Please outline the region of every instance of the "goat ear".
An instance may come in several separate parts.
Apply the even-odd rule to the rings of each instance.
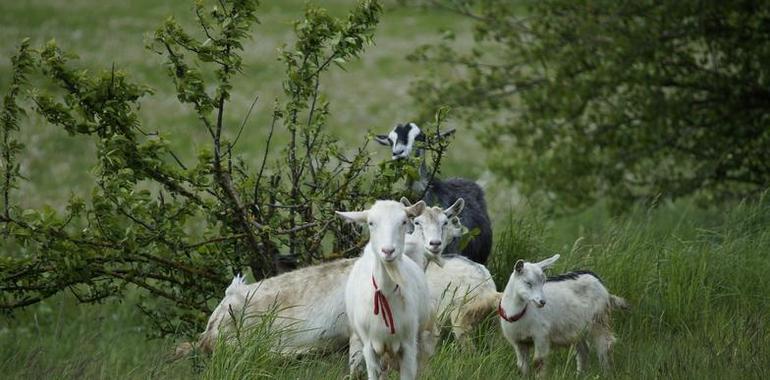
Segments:
[[[335,211],[335,213],[347,222],[362,224],[365,224],[367,221],[368,211],[355,211],[347,212]]]
[[[454,204],[445,210],[444,211],[445,215],[450,218],[456,217],[463,210],[465,202],[463,198],[458,198],[454,203]]]
[[[413,217],[419,216],[422,213],[426,206],[424,201],[421,200],[416,203],[415,204],[405,208],[408,216]]]
[[[439,134],[439,138],[442,139],[450,136],[454,134],[457,131],[453,128],[446,131],[440,132]]]
[[[521,273],[523,269],[524,265],[524,261],[520,259],[515,263],[515,264],[514,268],[516,273]]]
[[[388,135],[375,135],[374,138],[376,142],[382,145],[387,146],[391,146],[392,143],[388,137]]]
[[[412,204],[406,197],[402,197],[400,200],[400,201],[405,207],[409,207],[413,205]]]
[[[452,237],[458,238],[469,232],[468,228],[463,225],[460,220],[459,217],[454,217],[450,219],[450,223],[454,230],[452,234]]]
[[[555,255],[536,264],[537,265],[543,270],[548,268],[554,264],[560,257],[560,255],[559,254],[555,254]]]

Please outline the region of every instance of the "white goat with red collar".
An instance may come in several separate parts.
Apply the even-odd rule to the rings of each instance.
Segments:
[[[560,256],[556,255],[538,263],[530,263],[518,260],[504,291],[498,310],[504,336],[514,347],[519,368],[524,375],[529,372],[529,348],[534,345],[534,367],[539,371],[543,366],[552,345],[559,346],[576,345],[578,373],[584,370],[588,361],[588,347],[585,340],[589,339],[598,356],[603,369],[608,369],[610,364],[609,353],[615,339],[610,327],[610,312],[613,307],[626,308],[627,304],[624,299],[610,294],[597,276],[590,272],[572,272],[547,279],[542,270],[550,267]]]
[[[438,328],[449,324],[456,339],[464,345],[472,345],[466,334],[497,307],[501,294],[497,292],[489,271],[481,264],[476,263],[465,257],[457,255],[441,255],[449,242],[462,236],[465,230],[458,217],[465,203],[461,197],[453,205],[446,209],[439,207],[427,207],[414,219],[415,231],[405,237],[405,255],[425,270],[432,302],[435,309],[435,323]],[[350,338],[349,364],[351,377],[354,378],[365,369],[362,362],[362,344],[354,332]],[[432,343],[438,338],[439,329],[435,329],[434,340],[421,339],[428,351]],[[407,207],[412,205],[405,197],[400,200]],[[430,265],[431,261],[437,265]]]
[[[423,268],[404,255],[405,236],[412,219],[420,214],[426,205],[422,201],[408,207],[396,201],[377,201],[369,210],[337,213],[346,220],[368,225],[370,239],[362,255],[353,266],[346,284],[345,295],[346,312],[351,329],[361,341],[369,380],[374,380],[386,375],[383,371],[391,367],[399,368],[401,380],[416,378],[418,369],[418,355],[422,363],[433,351],[428,341],[433,341],[433,308]]]

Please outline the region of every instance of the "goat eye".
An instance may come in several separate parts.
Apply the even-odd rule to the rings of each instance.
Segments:
[[[444,226],[448,225],[448,221],[444,221],[443,224]]]
[[[526,283],[529,288],[532,288],[533,286],[534,285],[530,282],[528,282]]]
[[[372,222],[368,222],[369,227],[370,226],[374,226],[374,223]]]
[[[414,225],[418,226],[421,225],[419,221],[414,221]]]

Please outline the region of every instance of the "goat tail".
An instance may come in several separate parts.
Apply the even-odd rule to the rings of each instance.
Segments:
[[[175,347],[174,352],[170,353],[168,356],[167,362],[171,363],[187,357],[196,349],[196,342],[183,342]]]
[[[610,295],[610,304],[613,309],[628,310],[631,308],[630,302],[629,304],[628,301],[621,297],[611,294]]]

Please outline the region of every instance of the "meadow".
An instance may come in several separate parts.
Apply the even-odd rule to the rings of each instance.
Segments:
[[[489,266],[499,290],[505,285],[516,258],[535,260],[558,253],[563,256],[551,273],[586,268],[599,273],[612,292],[630,300],[632,311],[614,313],[616,337],[614,378],[650,378],[761,379],[770,377],[770,281],[766,280],[770,269],[770,199],[765,198],[707,207],[689,200],[637,206],[623,216],[612,215],[602,203],[571,216],[556,217],[539,210],[537,205],[518,202],[511,186],[486,173],[484,152],[476,141],[474,130],[459,129],[443,168],[444,175],[484,178],[495,231],[495,248]],[[346,353],[288,359],[269,352],[274,337],[267,329],[257,329],[240,345],[221,348],[212,358],[196,357],[172,363],[165,361],[179,339],[147,339],[150,327],[134,304],[137,294],[95,305],[80,305],[70,296],[60,295],[9,316],[0,316],[0,378],[229,378],[332,379],[346,375]],[[139,1],[36,0],[0,3],[0,88],[6,89],[10,64],[8,59],[20,39],[29,36],[36,45],[55,37],[62,48],[79,54],[78,65],[93,71],[115,66],[131,73],[134,79],[156,90],[141,104],[144,128],[162,133],[189,160],[198,145],[207,143],[205,131],[197,125],[191,112],[177,102],[160,57],[144,49],[144,40],[168,14],[185,23],[192,23],[189,0]],[[469,21],[448,13],[412,8],[388,2],[374,45],[345,71],[335,70],[321,84],[332,106],[331,131],[347,144],[359,145],[369,132],[382,132],[416,113],[408,92],[409,84],[426,69],[404,59],[417,45],[438,40],[443,29],[455,29],[460,47],[471,45]],[[238,149],[245,162],[257,163],[264,144],[272,100],[281,94],[282,63],[277,61],[279,46],[293,41],[292,21],[301,17],[304,1],[265,1],[258,12],[261,22],[245,50],[246,69],[234,92],[228,125],[238,125],[255,97],[259,97]],[[22,168],[29,181],[22,183],[23,205],[59,204],[73,193],[85,193],[92,183],[93,147],[88,140],[70,136],[33,117],[25,122],[22,137],[29,150],[23,155]],[[444,340],[423,377],[433,379],[497,379],[517,377],[514,352],[500,335],[498,319],[492,316],[475,333],[476,350],[463,350],[449,338]],[[562,349],[550,357],[549,376],[556,378],[574,378],[575,352]],[[334,15],[343,16],[353,1],[319,1]],[[601,377],[596,360],[584,378]],[[388,155],[384,149],[377,156],[384,160]]]

